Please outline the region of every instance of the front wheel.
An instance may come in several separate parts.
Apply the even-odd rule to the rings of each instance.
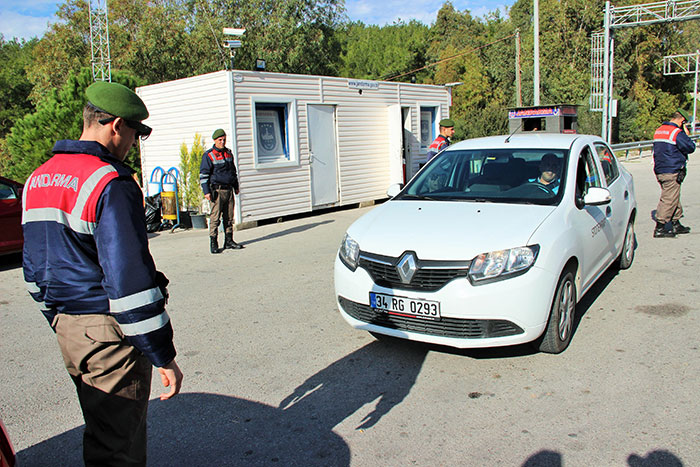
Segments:
[[[634,222],[631,218],[628,223],[621,253],[617,260],[617,267],[622,270],[630,268],[634,259],[635,253],[635,241]]]
[[[539,344],[539,350],[543,352],[556,354],[560,353],[568,347],[572,336],[576,304],[576,289],[574,277],[574,272],[570,268],[565,270],[560,277],[554,297],[546,330]]]

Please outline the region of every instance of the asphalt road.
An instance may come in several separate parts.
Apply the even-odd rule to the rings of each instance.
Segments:
[[[473,351],[459,351],[404,342],[382,343],[346,325],[334,307],[332,268],[334,257],[346,226],[370,208],[340,211],[236,232],[235,238],[247,248],[211,256],[205,229],[160,233],[150,240],[157,266],[171,279],[169,313],[174,325],[179,364],[186,375],[182,393],[173,400],[160,402],[160,379],[154,378],[149,417],[149,466],[235,465],[472,466],[700,466],[699,335],[700,161],[692,159],[683,190],[685,221],[694,231],[676,239],[653,239],[651,214],[660,195],[649,158],[624,163],[635,176],[639,209],[636,225],[638,246],[634,264],[629,271],[607,273],[577,307],[578,324],[570,347],[561,355],[534,354],[528,347]],[[9,431],[22,466],[80,465],[82,420],[78,403],[50,328],[25,290],[17,257],[0,259],[0,414]]]

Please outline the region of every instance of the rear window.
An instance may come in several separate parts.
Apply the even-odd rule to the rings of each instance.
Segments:
[[[565,173],[568,150],[556,149],[499,149],[495,150],[459,150],[445,151],[431,161],[404,189],[396,199],[421,199],[447,201],[483,201],[490,202],[542,204],[557,204],[562,196],[564,179],[561,175]]]

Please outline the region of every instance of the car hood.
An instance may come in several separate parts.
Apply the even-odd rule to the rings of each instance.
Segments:
[[[348,230],[348,234],[359,243],[361,251],[397,257],[406,251],[415,251],[418,258],[438,260],[469,260],[481,253],[526,245],[536,229],[557,207],[551,206],[470,202],[409,201],[396,200],[388,202],[374,209],[356,221]]]

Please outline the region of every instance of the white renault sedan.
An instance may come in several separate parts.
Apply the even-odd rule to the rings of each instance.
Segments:
[[[340,314],[353,327],[371,332],[375,337],[389,336],[461,348],[504,346],[530,342],[543,352],[560,353],[568,346],[572,335],[576,303],[608,267],[629,268],[634,258],[636,201],[632,176],[616,159],[608,145],[597,136],[571,134],[520,134],[467,140],[448,147],[429,162],[405,187],[392,186],[387,193],[392,199],[370,211],[351,225],[342,241],[335,264],[335,293]]]

